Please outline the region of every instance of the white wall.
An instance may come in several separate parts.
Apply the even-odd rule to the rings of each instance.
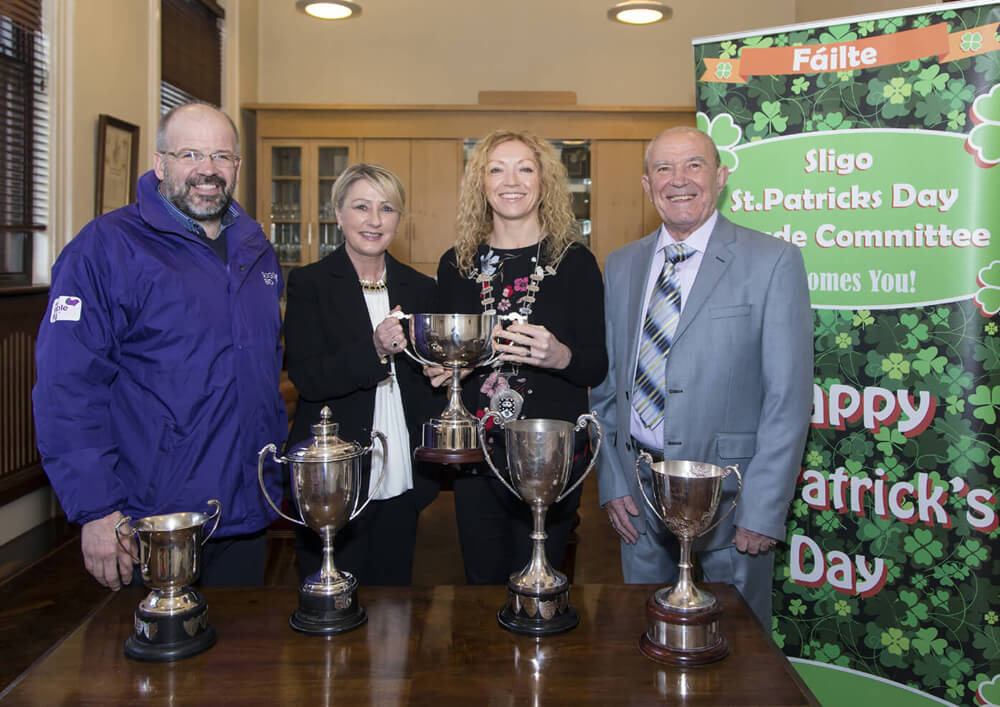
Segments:
[[[360,0],[364,10],[359,18],[336,22],[316,20],[296,11],[292,0],[260,2],[259,102],[277,103],[338,104],[475,104],[479,90],[574,90],[581,105],[689,106],[695,103],[691,39],[783,25],[845,12],[874,11],[904,7],[909,3],[899,0],[835,3],[824,0],[668,0],[674,11],[671,20],[646,26],[628,26],[607,20],[606,12],[617,0]]]

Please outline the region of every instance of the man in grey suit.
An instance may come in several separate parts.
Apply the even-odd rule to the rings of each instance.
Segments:
[[[647,146],[642,185],[664,224],[651,234],[610,254],[605,267],[606,323],[609,370],[606,380],[590,394],[606,439],[597,466],[600,500],[622,541],[622,568],[627,583],[669,583],[677,580],[678,543],[642,501],[635,472],[636,455],[644,448],[658,458],[738,465],[743,476],[743,493],[733,514],[694,545],[705,580],[734,583],[765,628],[771,628],[771,590],[775,544],[785,537],[785,519],[801,463],[811,410],[813,362],[812,318],[803,258],[795,245],[730,223],[715,208],[729,174],[709,136],[686,126],[665,131]],[[729,506],[737,488],[734,474],[725,480],[720,512]],[[676,311],[670,323],[658,328],[653,322],[672,301]],[[649,469],[643,465],[644,484],[648,492]]]

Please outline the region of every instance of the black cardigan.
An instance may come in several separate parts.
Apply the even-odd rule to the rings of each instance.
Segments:
[[[607,374],[608,361],[605,342],[604,297],[602,276],[592,252],[577,243],[567,251],[554,276],[546,276],[540,284],[529,323],[543,325],[572,351],[570,366],[561,371],[522,366],[519,373],[529,379],[532,394],[526,397],[521,417],[559,419],[575,422],[580,413],[588,412],[588,388],[599,384]],[[442,255],[438,271],[438,310],[444,312],[467,313],[482,313],[479,295],[481,285],[474,280],[462,277],[457,268],[454,248]],[[479,374],[467,377],[463,389],[463,402],[474,415],[479,405]],[[487,249],[482,245],[476,258]]]

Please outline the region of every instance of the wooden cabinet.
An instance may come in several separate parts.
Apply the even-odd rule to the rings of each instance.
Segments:
[[[361,160],[385,165],[400,177],[407,191],[407,212],[389,252],[424,273],[435,274],[439,256],[455,242],[458,193],[466,141],[500,128],[525,129],[551,140],[589,144],[589,193],[577,184],[580,199],[585,199],[590,225],[589,244],[600,265],[613,250],[652,231],[660,221],[640,186],[644,146],[662,130],[679,125],[695,125],[693,108],[468,105],[464,106],[295,106],[258,104],[245,107],[256,112],[258,164],[257,218],[269,229],[283,262],[290,266],[314,261],[337,245],[328,190],[345,166]]]
[[[312,262],[325,256],[341,243],[330,193],[337,178],[356,158],[357,141],[266,139],[260,145],[257,195],[258,217],[269,235],[283,266],[291,267]]]
[[[457,235],[456,224],[458,193],[462,170],[461,142],[456,140],[398,139],[365,138],[361,140],[361,159],[383,165],[399,176],[406,190],[406,213],[389,251],[396,258],[429,275],[435,275],[440,255],[453,245]]]

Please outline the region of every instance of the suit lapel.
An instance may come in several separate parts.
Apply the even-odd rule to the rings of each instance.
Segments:
[[[674,335],[675,342],[680,338],[714,291],[728,268],[733,255],[730,246],[736,236],[733,227],[720,213],[704,254],[694,283],[684,307]]]
[[[328,263],[328,274],[332,281],[331,291],[333,296],[340,303],[334,302],[336,309],[345,320],[335,324],[340,327],[346,327],[348,331],[363,332],[374,332],[369,319],[367,307],[357,274],[346,253],[345,246],[342,245],[324,260],[319,262]]]

